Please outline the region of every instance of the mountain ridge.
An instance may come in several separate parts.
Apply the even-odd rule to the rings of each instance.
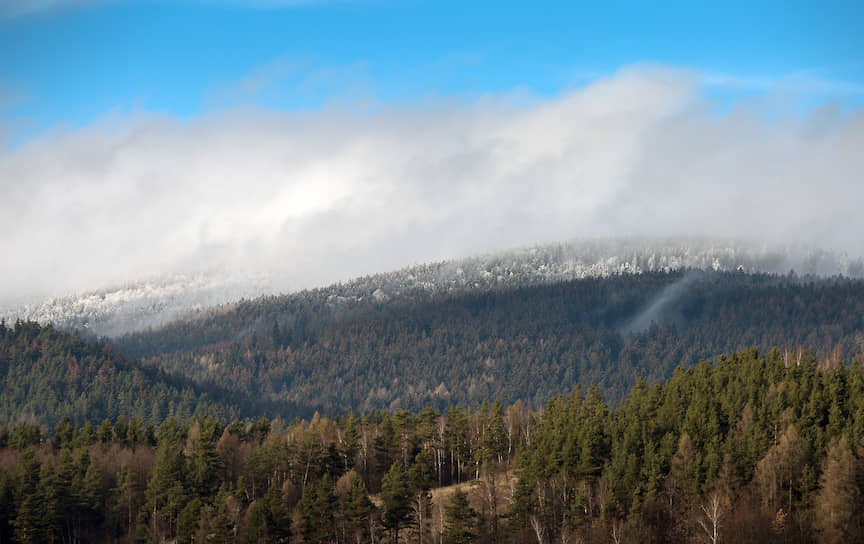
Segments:
[[[408,290],[437,294],[500,287],[525,286],[590,277],[688,269],[723,271],[741,269],[745,271],[785,274],[792,270],[800,275],[864,277],[864,261],[844,254],[812,248],[702,239],[593,239],[532,246],[468,257],[415,265],[292,292],[287,295],[325,291],[337,298],[375,297],[383,301],[392,296]],[[275,272],[237,275],[212,271],[207,273],[182,274],[123,284],[113,287],[48,298],[0,308],[0,316],[10,323],[19,318],[56,326],[68,330],[79,330],[89,335],[114,337],[167,324],[176,319],[193,319],[208,312],[220,312],[220,307],[266,296],[279,296]]]

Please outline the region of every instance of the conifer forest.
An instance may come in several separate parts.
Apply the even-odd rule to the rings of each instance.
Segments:
[[[154,329],[111,339],[20,320],[0,327],[0,542],[430,543],[688,542],[864,542],[864,360],[862,356],[864,293],[860,280],[690,271],[617,276],[436,296],[410,291],[392,299],[335,301],[317,291],[251,300]]]

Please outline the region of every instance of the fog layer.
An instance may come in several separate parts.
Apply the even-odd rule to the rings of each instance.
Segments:
[[[240,109],[183,120],[156,114],[112,115],[79,130],[57,130],[0,155],[0,216],[4,222],[0,237],[0,301],[80,290],[147,277],[215,270],[272,277],[278,289],[297,289],[407,265],[542,242],[597,236],[707,236],[810,245],[861,255],[864,215],[857,210],[864,199],[864,119],[860,112],[826,107],[806,112],[779,108],[769,95],[726,111],[704,93],[698,76],[670,69],[632,68],[550,99],[530,99],[494,95],[468,103],[441,102],[357,110],[344,107],[301,113]]]

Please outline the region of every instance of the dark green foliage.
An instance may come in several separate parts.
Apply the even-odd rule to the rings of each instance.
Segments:
[[[616,405],[642,376],[648,384],[666,380],[677,366],[755,346],[765,351],[775,346],[797,359],[799,345],[813,348],[818,357],[851,359],[860,353],[857,336],[864,328],[864,284],[860,280],[783,277],[732,273],[674,272],[593,278],[549,285],[434,296],[406,291],[384,303],[373,298],[331,298],[326,290],[240,302],[229,309],[115,340],[119,349],[130,356],[145,357],[146,363],[192,379],[201,386],[226,388],[248,399],[265,399],[277,404],[291,398],[293,411],[279,413],[283,418],[311,417],[315,410],[335,414],[352,409],[356,411],[422,409],[427,403],[441,411],[453,404],[476,406],[486,398],[507,405],[519,400],[538,410],[548,398],[571,391],[578,384],[597,385],[606,399]],[[251,342],[252,335],[274,337],[276,342]]]
[[[219,493],[214,503],[213,507],[208,508],[204,517],[202,517],[203,536],[205,541],[209,543],[220,544],[234,544],[237,529],[234,517],[233,506],[235,500],[229,492],[223,488]]]
[[[454,544],[468,544],[474,541],[476,536],[475,527],[477,522],[478,514],[470,505],[466,494],[458,488],[454,491],[449,503],[445,508],[446,516],[446,527],[445,534],[449,543]]]
[[[368,496],[368,492],[362,480],[359,477],[352,480],[351,487],[345,499],[345,515],[347,528],[348,532],[358,544],[370,541],[371,526],[370,521],[376,509]]]
[[[44,437],[44,433],[39,425],[23,422],[19,422],[13,426],[8,441],[9,445],[18,449],[23,449],[28,446],[40,444]]]
[[[9,427],[23,419],[53,427],[64,417],[77,424],[125,417],[120,439],[141,442],[148,423],[158,423],[171,415],[185,419],[197,414],[226,417],[311,417],[316,410],[333,415],[353,411],[420,409],[427,404],[441,411],[455,404],[475,406],[488,397],[506,405],[520,400],[537,410],[551,396],[567,393],[578,384],[596,384],[606,399],[616,405],[642,375],[649,384],[669,378],[675,367],[753,346],[766,350],[777,345],[789,360],[800,360],[807,345],[819,359],[850,361],[860,353],[858,336],[864,328],[864,285],[860,280],[816,279],[739,274],[678,272],[615,276],[516,289],[430,296],[408,291],[384,303],[371,298],[335,300],[319,291],[240,302],[229,310],[115,340],[116,348],[130,356],[145,358],[140,362],[125,359],[105,343],[91,343],[48,327],[18,322],[0,335],[0,421]],[[822,406],[835,422],[844,416],[835,405]],[[351,467],[346,452],[339,452],[346,470]],[[379,467],[391,464],[383,449]],[[656,314],[644,315],[647,308],[657,308]],[[273,335],[276,343],[259,340]]]
[[[199,527],[199,522],[203,504],[201,500],[196,497],[189,501],[181,511],[178,518],[177,531],[178,542],[185,543],[193,542]]]
[[[262,503],[266,530],[265,541],[275,544],[287,544],[290,540],[292,533],[290,514],[280,490],[276,485],[271,485]]]
[[[117,422],[117,428],[111,430],[100,427],[97,436],[100,441],[107,441],[109,432],[117,433],[120,441],[142,441],[143,420],[151,420],[155,411],[159,414],[156,423],[171,414],[186,418],[198,413],[217,414],[232,418],[238,415],[236,399],[218,388],[205,391],[188,380],[167,374],[163,371],[128,360],[104,344],[87,342],[77,336],[59,331],[50,326],[18,322],[13,328],[0,330],[0,422],[8,424],[24,417],[56,429],[57,446],[61,447],[73,439],[69,434],[70,424],[95,423],[106,418]],[[32,427],[20,422],[13,426],[10,439],[18,446],[37,443],[40,437],[32,433]]]
[[[382,481],[382,488],[380,496],[383,504],[382,520],[385,527],[394,532],[394,541],[398,542],[399,529],[406,523],[411,512],[411,497],[412,491],[408,474],[404,472],[398,462],[394,462]]]
[[[318,544],[330,541],[333,537],[334,531],[333,522],[336,510],[337,500],[333,493],[333,490],[328,476],[322,476],[318,481],[308,484],[304,490],[298,508],[304,519],[303,537],[305,542]]]
[[[17,424],[0,453],[0,532],[4,542],[140,541],[289,542],[292,516],[300,520],[296,530],[309,542],[381,542],[380,526],[410,541],[443,537],[449,541],[508,542],[576,540],[605,541],[613,534],[643,542],[685,542],[702,539],[710,504],[717,504],[722,540],[772,542],[859,541],[864,534],[857,512],[864,511],[864,445],[860,438],[864,400],[864,370],[859,362],[848,367],[802,354],[800,361],[774,350],[766,356],[751,350],[679,370],[661,386],[638,382],[618,407],[609,409],[595,386],[550,400],[541,413],[530,414],[521,407],[485,403],[472,411],[454,407],[443,415],[428,407],[420,412],[375,413],[332,420],[324,416],[290,424],[262,419],[226,423],[208,416],[167,420],[155,431],[138,431],[134,416],[101,425],[102,434],[63,420],[59,439],[30,424]],[[450,511],[430,501],[430,488],[472,479],[470,503],[454,496]],[[380,518],[366,490],[379,485]],[[375,458],[392,461],[383,472],[376,468]]]
[[[19,461],[15,497],[16,511],[12,523],[15,540],[19,542],[51,542],[57,535],[58,524],[55,517],[56,507],[56,486],[52,467],[41,464],[35,457],[34,451],[29,448],[22,453]]]
[[[864,383],[860,349],[864,296],[861,282],[839,279],[805,283],[793,278],[723,274],[648,274],[468,295],[393,299],[390,303],[322,300],[316,293],[239,304],[236,309],[120,341],[124,350],[149,356],[142,364],[121,357],[109,346],[25,322],[0,332],[0,542],[51,542],[136,541],[289,542],[292,516],[307,542],[381,542],[381,525],[403,540],[472,542],[578,541],[692,542],[705,539],[713,503],[723,542],[864,541]],[[669,286],[685,286],[657,315],[657,323],[630,335],[634,318]],[[432,488],[470,481],[470,498],[453,496],[445,529],[439,502],[432,508]],[[380,517],[366,491],[379,492]],[[737,350],[735,354],[698,363],[700,358]],[[784,345],[768,353],[744,347]]]
[[[650,532],[660,541],[676,541],[684,535],[698,535],[710,501],[718,498],[725,526],[742,530],[746,525],[767,527],[763,540],[770,539],[772,529],[781,538],[808,540],[811,505],[815,505],[816,528],[849,542],[864,535],[850,513],[864,508],[859,490],[852,482],[855,460],[848,446],[837,447],[837,440],[851,433],[858,423],[850,414],[857,412],[864,401],[864,369],[857,363],[849,368],[803,356],[801,360],[788,360],[776,349],[765,357],[752,350],[676,372],[666,384],[650,387],[640,381],[617,410],[607,411],[597,396],[578,392],[549,402],[530,444],[521,451],[519,465],[522,469],[510,513],[516,531],[537,520],[547,539],[587,524],[596,528],[605,517],[613,526],[628,518],[649,524]],[[817,488],[813,467],[832,466],[824,471]],[[826,512],[838,513],[838,504],[845,505],[846,513],[831,519]]]
[[[224,469],[224,464],[216,450],[216,443],[222,434],[225,425],[210,417],[200,416],[194,421],[190,431],[196,435],[192,449],[192,455],[188,462],[189,478],[193,492],[199,497],[212,498],[219,489],[221,473]]]

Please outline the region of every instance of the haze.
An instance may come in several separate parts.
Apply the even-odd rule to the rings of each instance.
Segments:
[[[273,278],[275,290],[291,290],[419,263],[571,238],[699,236],[812,246],[862,256],[864,220],[859,208],[864,199],[864,117],[860,106],[864,88],[855,82],[803,75],[755,80],[671,64],[634,62],[558,84],[505,83],[478,90],[443,90],[387,99],[388,82],[370,81],[363,69],[336,71],[338,94],[309,107],[279,107],[259,97],[295,84],[296,66],[276,61],[232,84],[205,93],[218,105],[195,112],[170,107],[109,109],[85,121],[57,122],[40,130],[20,132],[6,114],[7,146],[0,154],[2,230],[0,234],[0,301],[64,293],[164,275],[207,273]],[[95,2],[82,13],[22,15],[2,23],[9,27],[125,9]],[[325,4],[305,5],[303,13],[344,9]],[[71,93],[81,86],[84,74],[71,78]]]

